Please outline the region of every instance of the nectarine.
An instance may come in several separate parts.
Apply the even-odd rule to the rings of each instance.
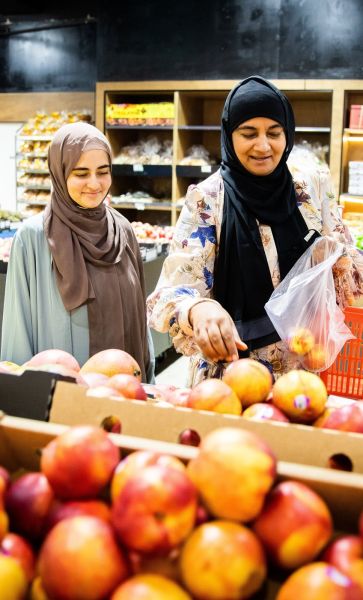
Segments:
[[[231,387],[237,395],[244,409],[254,403],[265,401],[270,393],[273,381],[272,376],[268,368],[260,362],[254,359],[244,358],[231,363],[227,367],[222,379],[225,383]]]

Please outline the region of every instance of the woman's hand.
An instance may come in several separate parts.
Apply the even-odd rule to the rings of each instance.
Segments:
[[[234,323],[229,314],[218,303],[209,301],[207,299],[193,306],[189,312],[189,321],[193,329],[195,340],[201,351],[206,358],[215,362],[222,361],[232,361],[238,359],[238,349],[246,350],[247,346],[240,338]]]

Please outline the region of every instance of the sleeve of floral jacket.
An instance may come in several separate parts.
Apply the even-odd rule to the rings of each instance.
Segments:
[[[202,298],[210,298],[213,285],[213,276],[216,253],[217,237],[219,238],[221,205],[223,201],[223,186],[219,171],[197,186],[190,186],[176,228],[170,247],[170,251],[164,262],[161,274],[156,289],[149,297],[147,301],[149,325],[158,331],[164,332],[168,331],[170,336],[177,351],[189,356],[195,353],[198,349],[193,339],[193,332],[189,323],[188,316],[190,308]]]

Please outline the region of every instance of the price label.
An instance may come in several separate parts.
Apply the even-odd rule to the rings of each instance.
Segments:
[[[201,172],[206,173],[211,173],[212,169],[211,165],[204,165],[202,166],[201,167]]]
[[[145,210],[145,204],[140,202],[136,202],[138,203],[135,203],[135,208],[138,210]]]
[[[133,171],[136,172],[143,172],[144,170],[144,166],[141,164],[134,164],[133,167]]]

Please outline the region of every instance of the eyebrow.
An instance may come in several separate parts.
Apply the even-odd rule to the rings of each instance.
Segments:
[[[239,130],[243,130],[256,131],[257,129],[257,127],[250,126],[248,125],[244,125],[242,124],[235,129]],[[268,132],[269,131],[273,129],[283,129],[283,126],[277,123],[273,125],[272,125],[268,128]]]
[[[75,171],[89,171],[90,169],[86,167],[76,167],[72,170]],[[99,169],[111,168],[109,164],[105,164],[97,167],[97,171]]]

